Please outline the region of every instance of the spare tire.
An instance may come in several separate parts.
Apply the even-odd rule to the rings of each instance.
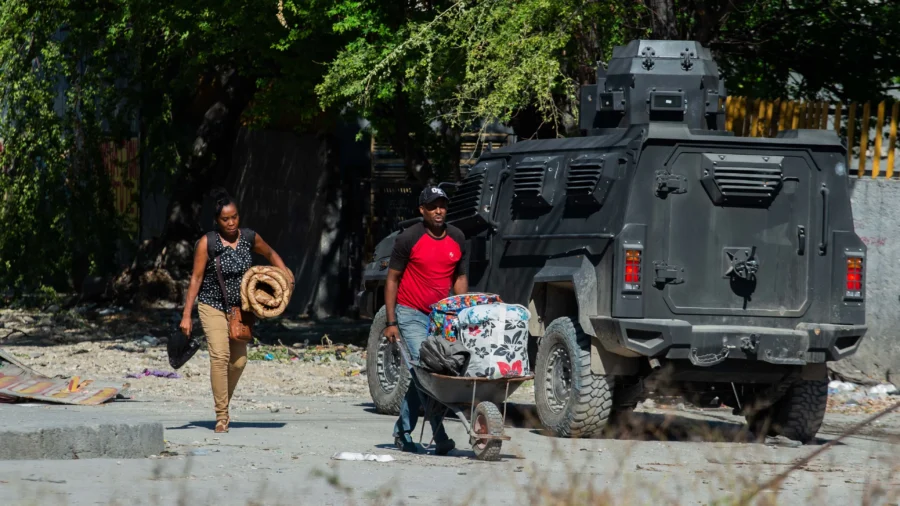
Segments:
[[[383,335],[386,325],[386,308],[382,307],[375,316],[371,325],[367,346],[367,375],[369,390],[377,412],[390,415],[399,415],[402,401],[406,394],[411,378],[410,372],[403,363],[398,343],[390,343]]]

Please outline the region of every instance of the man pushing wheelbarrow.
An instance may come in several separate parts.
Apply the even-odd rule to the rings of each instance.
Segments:
[[[532,379],[527,354],[529,311],[521,305],[504,303],[494,294],[469,293],[466,272],[467,258],[464,235],[459,229],[445,223],[448,201],[446,194],[438,188],[427,187],[419,198],[423,222],[407,229],[398,236],[391,257],[385,290],[386,327],[383,334],[389,342],[398,344],[403,360],[410,372],[410,383],[400,407],[400,415],[394,429],[395,445],[404,452],[419,452],[412,438],[421,404],[426,403],[426,415],[430,421],[437,455],[446,455],[457,446],[443,428],[443,417],[448,411],[453,413],[464,426],[476,457],[481,460],[495,460],[499,457],[502,440],[509,440],[504,431],[507,398],[525,382]],[[502,415],[498,403],[503,405]]]
[[[424,221],[406,229],[398,236],[391,256],[384,294],[387,322],[384,334],[391,343],[398,342],[402,335],[412,361],[418,363],[420,349],[427,336],[430,307],[446,297],[452,288],[452,294],[465,294],[468,290],[465,237],[461,230],[445,223],[449,200],[445,192],[438,187],[428,186],[419,196],[419,209]],[[412,377],[409,387],[400,407],[400,413],[394,429],[395,444],[401,451],[417,453],[418,449],[411,436],[417,422],[420,407],[424,399]],[[455,448],[455,443],[444,431],[442,417],[438,412],[430,419],[437,455],[445,455]]]

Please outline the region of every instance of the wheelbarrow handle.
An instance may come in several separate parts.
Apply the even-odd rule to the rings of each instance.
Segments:
[[[411,359],[409,353],[406,341],[401,336],[398,341],[398,348],[399,348],[404,362],[407,366],[407,367],[411,372],[413,369],[413,364]]]

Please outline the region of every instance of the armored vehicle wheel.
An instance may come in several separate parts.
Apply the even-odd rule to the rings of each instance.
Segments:
[[[475,455],[478,460],[489,461],[496,461],[499,457],[500,451],[502,444],[502,440],[496,439],[478,439],[478,434],[499,436],[503,435],[503,419],[498,407],[494,403],[485,401],[480,403],[476,406],[471,424],[473,433],[471,437],[472,441],[472,448]]]
[[[367,347],[367,374],[370,393],[378,413],[393,415],[399,415],[401,402],[406,394],[410,379],[409,370],[403,365],[398,343],[389,343],[383,335],[386,321],[386,310],[383,306],[374,317],[370,330]]]
[[[590,339],[571,318],[564,317],[553,321],[547,328],[539,344],[535,369],[535,398],[537,411],[542,424],[556,435],[563,437],[589,437],[599,434],[605,427],[611,415],[613,404],[613,377],[592,374],[590,363]]]
[[[813,441],[822,424],[827,407],[828,383],[827,379],[801,381],[791,386],[782,398],[769,408],[754,415],[746,417],[750,429],[759,437],[767,435],[776,436],[780,435],[805,444]]]

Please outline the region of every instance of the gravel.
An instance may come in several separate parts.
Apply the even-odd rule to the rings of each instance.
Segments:
[[[76,375],[86,379],[117,381],[131,385],[124,395],[137,400],[164,400],[188,404],[204,403],[212,405],[209,377],[209,356],[204,347],[186,364],[176,371],[181,378],[161,378],[157,377],[125,378],[148,369],[171,371],[166,350],[167,334],[172,331],[172,321],[177,320],[177,310],[148,315],[113,308],[77,309],[73,311],[48,313],[30,313],[0,309],[0,345],[23,363],[44,375],[68,377]],[[351,344],[341,344],[332,327],[330,336],[325,345],[296,343],[290,346],[293,353],[287,353],[287,347],[278,344],[279,337],[269,344],[259,343],[248,351],[250,357],[232,401],[232,411],[261,410],[287,410],[291,407],[264,401],[268,398],[290,396],[341,397],[368,396],[365,372],[365,350]],[[315,324],[287,322],[295,332],[314,332]],[[279,335],[271,331],[282,323],[265,322],[261,327],[262,333]],[[290,330],[280,335],[291,335]]]

